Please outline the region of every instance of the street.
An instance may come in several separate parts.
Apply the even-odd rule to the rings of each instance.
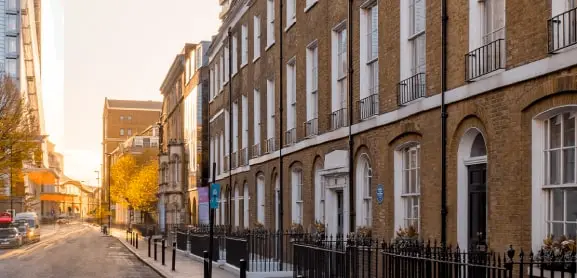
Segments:
[[[80,224],[68,224],[60,228],[54,233],[44,238],[38,243],[12,250],[4,250],[0,255],[0,261],[1,277],[104,277],[148,277],[153,278],[160,277],[156,272],[141,262],[115,238],[104,236],[91,226]]]

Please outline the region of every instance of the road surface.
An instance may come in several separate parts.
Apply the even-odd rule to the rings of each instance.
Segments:
[[[43,239],[39,242],[16,250],[8,250],[0,254],[0,277],[34,278],[39,277],[74,277],[82,278],[86,277],[111,278],[123,277],[130,278],[160,278],[158,274],[138,259],[115,238],[104,236],[92,227],[80,224],[70,224],[60,228],[53,234]]]

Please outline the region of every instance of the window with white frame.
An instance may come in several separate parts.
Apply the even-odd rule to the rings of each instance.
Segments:
[[[547,233],[556,237],[565,236],[575,239],[577,228],[577,208],[576,155],[576,111],[568,111],[554,116],[545,121],[545,146],[544,151],[545,161],[544,166],[545,182],[543,189],[547,196],[547,213],[546,217]]]
[[[247,24],[243,24],[241,28],[241,66],[247,65],[248,61],[248,28]]]
[[[425,73],[426,67],[426,38],[425,34],[426,24],[426,7],[425,0],[409,0],[409,15],[410,21],[409,38],[409,42],[411,46],[411,76],[421,73]]]
[[[292,185],[292,223],[303,224],[303,201],[302,197],[303,183],[302,185],[303,179],[303,174],[301,168],[294,168],[292,171],[292,175],[291,179]]]
[[[224,154],[225,156],[229,154],[229,147],[228,140],[231,140],[230,127],[229,129],[230,123],[230,114],[229,110],[225,109],[224,111],[225,121],[225,128],[224,135],[225,133],[224,141],[227,144],[224,144]]]
[[[253,145],[260,144],[261,130],[261,116],[260,112],[261,108],[260,101],[261,103],[260,94],[260,93],[256,88],[253,93],[253,126],[254,124],[253,130],[254,134],[253,135]]]
[[[225,81],[226,81],[228,77],[226,76],[225,71],[225,64],[224,53],[220,55],[220,60],[219,67],[220,65],[219,71],[220,71],[219,73],[221,77],[220,80],[220,90],[222,91],[224,88]]]
[[[239,204],[240,199],[239,192],[238,183],[236,186],[235,184],[234,195],[234,225],[235,227],[239,227],[240,223],[240,219]]]
[[[212,178],[213,174],[213,166],[212,166],[215,162],[215,156],[216,152],[215,145],[215,138],[211,136],[210,141],[210,163],[209,167],[210,171],[210,175]]]
[[[296,57],[292,57],[287,64],[287,74],[286,72],[287,83],[287,130],[291,130],[291,129],[295,128],[296,122]]]
[[[364,60],[366,67],[364,74],[367,76],[363,85],[368,85],[367,87],[361,89],[361,98],[365,98],[378,93],[379,80],[378,71],[379,64],[378,63],[378,7],[375,0],[375,4],[361,10],[362,16],[364,23],[361,27],[362,31],[364,31],[364,41],[361,42],[366,50],[366,54],[363,60]]]
[[[236,152],[238,149],[238,144],[239,140],[238,129],[239,122],[238,115],[239,117],[238,101],[234,101],[232,107],[232,135],[231,139],[233,140],[232,143],[232,152]]]
[[[308,94],[307,105],[307,121],[318,118],[318,59],[318,46],[316,41],[312,43],[307,47],[306,65],[307,67],[307,90]]]
[[[267,79],[267,139],[274,138],[275,130],[275,84],[274,80],[269,79],[268,81]]]
[[[356,172],[357,188],[357,217],[356,221],[358,227],[370,227],[372,224],[372,201],[371,190],[372,170],[367,154],[362,154],[359,158],[357,164]]]
[[[215,73],[214,68],[211,68],[210,71],[209,76],[210,74],[210,81],[209,79],[210,85],[210,99],[213,99],[215,95]]]
[[[243,95],[241,101],[242,119],[241,117],[242,123],[242,137],[241,148],[244,148],[243,149],[248,147],[249,132],[248,123],[248,100],[247,96]]]
[[[402,191],[401,196],[403,208],[403,226],[406,227],[412,226],[416,231],[420,231],[420,145],[416,144],[405,148],[401,151],[402,155]]]
[[[220,173],[224,173],[224,161],[225,153],[228,153],[227,148],[228,150],[228,144],[225,144],[225,139],[224,132],[221,132],[220,139]],[[225,148],[226,146],[226,150]]]
[[[275,0],[267,0],[267,47],[271,46],[275,41],[275,23],[274,25],[275,19]]]
[[[215,83],[215,96],[220,92],[221,88],[220,74],[219,73],[221,69],[220,65],[217,63],[216,62],[214,74],[215,75],[214,79]]]
[[[262,224],[266,223],[265,222],[265,206],[266,202],[265,197],[265,180],[263,175],[259,175],[257,178],[257,221]]]
[[[286,8],[286,28],[290,27],[295,21],[296,23],[296,1],[298,0],[286,0],[287,7]]]
[[[481,1],[482,6],[482,44],[485,45],[497,40],[505,38],[505,0],[485,0]]]
[[[320,176],[321,167],[317,165],[315,168],[314,176],[315,190],[316,207],[315,208],[316,220],[322,223],[326,223],[325,214],[326,216],[325,209],[325,190],[324,183],[323,185],[321,174]]]
[[[248,184],[244,182],[243,206],[244,210],[243,221],[244,227],[247,228],[249,227],[249,191]]]
[[[253,60],[256,60],[259,56],[260,58],[261,40],[260,16],[258,16],[254,16],[253,21]]]
[[[221,193],[220,211],[221,213],[221,225],[226,225],[226,203],[226,190],[222,188]]]
[[[234,75],[237,73],[238,67],[238,57],[237,59],[238,51],[238,41],[236,36],[234,34],[232,37],[232,58],[231,63],[232,61],[232,75]]]
[[[332,99],[332,111],[334,112],[347,107],[347,73],[348,69],[347,62],[347,32],[345,22],[343,22],[333,30],[333,55],[332,57],[334,65],[332,69],[333,82]]]
[[[309,9],[312,5],[318,2],[318,0],[306,0],[306,4],[305,11]]]
[[[229,71],[230,55],[228,46],[225,46],[224,51],[224,68],[223,70],[224,74],[223,78],[225,81],[225,83],[229,81]]]
[[[180,157],[177,155],[173,155],[173,163],[174,175],[173,180],[176,182],[180,182],[180,172],[181,174],[180,167],[181,167],[180,162]]]

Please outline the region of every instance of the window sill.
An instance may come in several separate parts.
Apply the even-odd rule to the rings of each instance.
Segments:
[[[241,70],[248,65],[248,62],[246,62],[240,66],[240,68]]]
[[[288,23],[287,26],[284,31],[287,32],[296,24],[296,19],[294,20],[293,21]]]
[[[271,42],[265,49],[265,51],[267,51],[275,45],[275,41]]]
[[[252,62],[254,63],[258,61],[260,59],[260,55],[256,57],[255,57]]]
[[[307,12],[315,6],[316,6],[316,5],[318,2],[318,0],[315,0],[314,2],[310,4],[306,7],[305,7],[304,11],[305,13]]]

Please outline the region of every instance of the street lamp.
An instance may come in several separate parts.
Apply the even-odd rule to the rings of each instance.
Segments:
[[[111,224],[111,203],[110,184],[110,177],[111,159],[111,155],[110,153],[106,153],[104,154],[108,157],[107,160],[107,181],[108,187],[107,191],[108,199],[108,228],[110,232]]]

